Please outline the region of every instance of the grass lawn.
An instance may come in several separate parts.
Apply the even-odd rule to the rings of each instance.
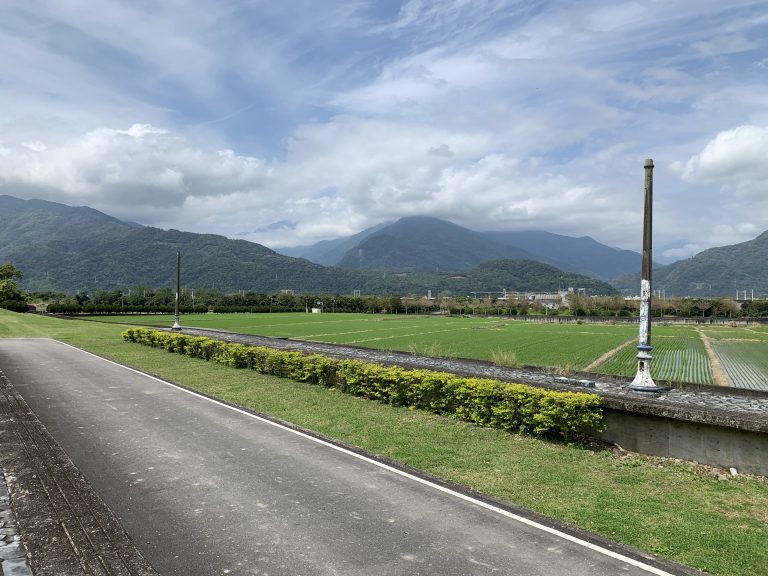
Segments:
[[[121,325],[13,314],[0,310],[0,337],[50,336],[137,368],[363,448],[605,536],[715,574],[754,576],[768,571],[768,481],[740,476],[724,481],[692,465],[641,457],[619,457],[606,450],[594,451],[473,426],[451,418],[379,404],[318,387],[239,370],[121,341]]]

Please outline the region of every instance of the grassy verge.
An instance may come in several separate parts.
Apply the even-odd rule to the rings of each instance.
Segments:
[[[640,457],[619,457],[608,451],[592,451],[473,426],[450,418],[388,406],[341,394],[329,389],[255,374],[121,341],[121,326],[16,315],[0,311],[0,336],[50,336],[232,402],[277,417],[418,468],[619,541],[716,574],[745,576],[765,573],[768,560],[768,482],[742,476],[724,481],[691,465]]]

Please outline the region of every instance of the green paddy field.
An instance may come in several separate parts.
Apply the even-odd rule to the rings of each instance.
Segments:
[[[622,324],[541,323],[507,319],[407,315],[335,314],[280,313],[276,314],[206,314],[181,316],[182,326],[219,329],[249,334],[334,343],[389,350],[408,351],[425,355],[480,359],[508,365],[526,365],[551,368],[560,372],[583,371],[633,377],[636,369],[637,326]],[[666,325],[658,323],[652,326],[653,372],[656,379],[704,384],[716,384],[755,389],[768,390],[768,327]],[[147,316],[98,317],[101,321],[169,327],[174,321],[171,315]]]

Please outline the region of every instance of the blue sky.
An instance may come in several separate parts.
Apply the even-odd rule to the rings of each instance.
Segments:
[[[687,257],[703,249],[748,240],[768,229],[768,2],[675,1],[601,2],[456,0],[366,1],[301,0],[181,1],[6,1],[0,5],[0,193],[90,206],[121,218],[156,226],[244,238],[273,247],[314,243],[407,215],[429,214],[482,230],[542,229],[568,235],[589,235],[606,244],[638,250],[641,245],[644,158],[655,159],[654,257],[666,261]]]

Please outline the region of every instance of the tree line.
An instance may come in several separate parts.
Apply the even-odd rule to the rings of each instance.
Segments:
[[[483,316],[558,315],[605,317],[631,317],[639,315],[639,301],[616,296],[588,296],[576,293],[568,294],[562,308],[526,296],[503,298],[475,298],[468,296],[449,296],[408,298],[397,295],[352,295],[283,291],[279,293],[251,292],[225,293],[215,289],[185,289],[180,293],[179,304],[181,313],[225,313],[306,312],[315,307],[325,312],[390,313],[434,313]],[[0,265],[0,308],[26,313],[30,302],[42,303],[50,313],[67,314],[129,314],[172,313],[175,309],[176,292],[169,288],[155,288],[139,285],[121,290],[98,290],[71,295],[60,292],[36,292],[25,294],[20,287],[23,272],[9,263]],[[656,317],[698,317],[711,318],[768,317],[768,300],[756,300],[739,304],[731,299],[676,298],[656,299],[652,300],[651,314]]]
[[[179,305],[181,313],[240,313],[307,312],[314,308],[327,312],[381,313],[402,313],[503,316],[542,315],[555,316],[560,315],[602,317],[633,317],[639,315],[639,300],[627,300],[620,296],[603,297],[568,294],[564,307],[558,308],[534,299],[496,298],[474,298],[467,296],[426,298],[408,298],[397,295],[353,295],[285,292],[276,294],[260,292],[243,292],[228,294],[215,290],[187,290],[181,291]],[[65,314],[127,314],[172,313],[175,308],[175,291],[168,288],[155,289],[136,285],[128,290],[97,290],[93,294],[79,293],[73,296],[62,294],[40,293],[36,295],[48,301],[47,312]],[[730,299],[677,299],[652,299],[651,313],[655,317],[683,317],[728,318],[768,316],[768,301],[760,300],[739,304]]]

